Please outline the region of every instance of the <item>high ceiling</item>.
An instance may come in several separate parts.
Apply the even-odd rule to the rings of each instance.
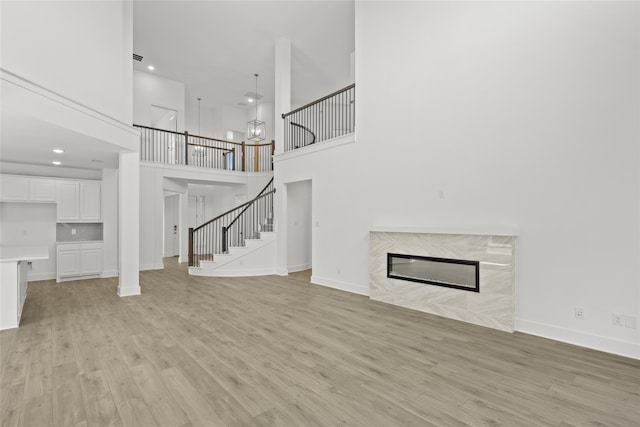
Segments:
[[[187,108],[201,96],[204,106],[213,107],[224,105],[235,106],[248,102],[244,94],[254,90],[254,73],[260,74],[259,93],[265,96],[260,102],[274,103],[275,40],[281,37],[290,39],[292,47],[292,105],[306,103],[350,84],[350,55],[354,50],[354,1],[348,1],[159,1],[137,1],[133,3],[133,34],[134,52],[144,57],[142,62],[134,61],[134,69],[148,72],[147,65],[154,64],[154,74],[186,83]],[[9,95],[9,86],[3,85],[1,147],[0,157],[3,162],[25,163],[50,166],[55,157],[51,150],[57,147],[65,147],[64,167],[94,169],[117,166],[117,148],[36,118],[19,110]]]
[[[155,66],[154,74],[185,83],[188,103],[199,97],[210,107],[224,105],[237,106],[248,101],[245,93],[255,91],[254,72],[260,75],[258,92],[265,96],[261,102],[274,103],[275,40],[281,37],[290,39],[292,47],[292,105],[303,104],[348,85],[350,81],[350,55],[354,50],[354,1],[135,1],[134,6],[134,53],[144,56],[143,62],[134,61],[134,69],[147,72],[147,66],[151,64]]]

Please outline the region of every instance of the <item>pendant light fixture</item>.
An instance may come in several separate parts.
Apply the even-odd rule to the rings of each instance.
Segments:
[[[251,141],[257,142],[261,141],[265,139],[266,129],[265,122],[258,120],[258,74],[254,74],[256,82],[255,87],[256,87],[255,94],[256,113],[255,120],[248,121],[247,132],[247,139]]]

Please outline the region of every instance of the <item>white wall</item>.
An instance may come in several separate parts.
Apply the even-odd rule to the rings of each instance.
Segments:
[[[2,68],[125,123],[129,123],[131,119],[130,95],[131,91],[131,53],[123,56],[123,50],[130,50],[131,32],[129,10],[122,2],[112,1],[86,2],[38,1],[31,2],[3,1],[1,17],[1,58]]]
[[[205,203],[204,208],[204,221],[207,221],[235,207],[235,195],[245,192],[241,190],[244,186],[221,185],[217,184],[213,185],[193,184],[189,184],[188,189],[189,196],[204,196]],[[189,217],[195,216],[195,212],[189,212]]]
[[[15,203],[1,202],[0,207],[0,226],[1,246],[47,246],[49,253],[49,259],[32,261],[32,269],[28,274],[28,281],[56,278],[56,203]]]
[[[103,273],[105,277],[114,277],[118,275],[118,169],[102,169],[102,201],[103,245]]]
[[[151,127],[151,106],[158,106],[177,111],[177,126],[178,132],[184,132],[185,128],[185,87],[184,83],[160,77],[152,74],[139,71],[133,71],[133,123]]]
[[[308,179],[307,181],[297,182],[287,184],[287,268],[289,272],[294,272],[311,268],[312,254],[312,182]]]
[[[314,227],[313,274],[327,284],[359,290],[368,289],[368,230],[372,225],[451,228],[512,228],[518,230],[516,302],[517,330],[640,358],[638,330],[612,326],[612,313],[640,316],[639,105],[639,3],[595,2],[356,2],[357,143],[275,164],[279,184],[312,177]],[[574,318],[574,307],[584,308],[585,320]]]

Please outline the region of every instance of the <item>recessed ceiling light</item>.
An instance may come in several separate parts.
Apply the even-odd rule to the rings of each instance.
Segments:
[[[61,165],[61,162],[59,161],[52,161],[52,164],[57,165]]]
[[[152,71],[156,68],[152,65],[149,65],[147,68]]]
[[[51,151],[55,152],[53,153],[60,154],[64,153],[64,150],[62,149],[56,148]]]
[[[254,101],[253,98],[248,98],[248,102],[251,103]]]

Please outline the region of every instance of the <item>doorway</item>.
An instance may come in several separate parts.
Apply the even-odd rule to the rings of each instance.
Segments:
[[[286,184],[287,214],[287,269],[289,273],[310,270],[312,267],[312,180],[308,180]]]
[[[164,257],[171,257],[179,255],[179,235],[178,231],[179,217],[179,195],[175,194],[173,195],[165,196],[164,201],[164,228],[163,249]]]

